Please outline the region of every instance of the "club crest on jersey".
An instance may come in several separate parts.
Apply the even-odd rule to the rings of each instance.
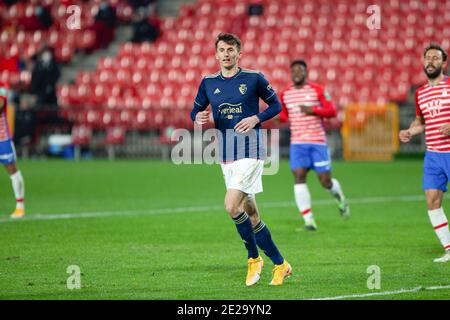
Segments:
[[[434,117],[440,114],[441,106],[441,100],[437,99],[435,99],[429,102],[424,105],[424,109],[428,111],[431,117]]]
[[[448,96],[448,92],[446,88],[444,88],[442,92],[443,97],[444,96]]]
[[[244,95],[247,91],[247,86],[244,84],[240,84],[239,90],[242,95]]]

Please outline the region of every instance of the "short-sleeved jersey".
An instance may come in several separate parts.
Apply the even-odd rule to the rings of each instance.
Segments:
[[[289,120],[290,124],[291,138],[291,144],[327,144],[326,134],[323,123],[323,118],[332,117],[336,116],[336,110],[329,95],[322,86],[309,81],[299,88],[291,86],[283,91],[280,96],[283,108],[279,118],[282,122]],[[309,115],[301,112],[300,105],[313,107],[314,115]]]
[[[424,118],[425,124],[425,135],[427,150],[435,152],[450,152],[450,136],[441,134],[438,129],[443,125],[450,122],[450,77],[445,76],[443,80],[434,86],[428,84],[424,85],[417,89],[416,94],[416,115]]]
[[[7,120],[7,98],[8,96],[9,86],[5,83],[0,82],[0,104],[4,104],[4,107],[0,113],[0,142],[7,141],[11,139],[10,131],[9,128]]]
[[[281,105],[275,92],[265,78],[260,72],[244,69],[240,69],[233,77],[227,78],[222,75],[221,72],[204,77],[201,82],[194,104],[194,107],[191,113],[191,118],[193,122],[198,112],[203,111],[210,105],[216,129],[222,134],[219,140],[221,147],[220,157],[223,162],[235,161],[244,158],[251,158],[264,159],[265,155],[265,149],[261,139],[261,122],[268,120],[277,114],[281,111]],[[234,131],[234,127],[243,119],[255,115],[261,120],[249,134],[241,134]],[[265,111],[259,113],[259,98],[270,105]]]

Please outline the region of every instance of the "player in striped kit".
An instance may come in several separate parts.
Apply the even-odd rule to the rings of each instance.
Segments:
[[[9,87],[6,83],[0,82],[0,161],[5,167],[10,176],[11,181],[16,200],[16,210],[11,214],[11,218],[19,218],[23,217],[25,213],[24,204],[24,181],[21,172],[17,169],[16,162],[16,156],[14,146],[7,121],[7,99]]]
[[[293,84],[281,93],[282,111],[280,115],[280,121],[284,122],[289,120],[291,133],[290,158],[290,165],[295,179],[294,192],[297,206],[305,222],[305,229],[316,231],[317,227],[312,210],[310,193],[306,183],[308,170],[316,171],[321,184],[324,188],[328,190],[337,201],[341,215],[347,219],[350,215],[350,209],[338,180],[331,177],[331,163],[325,131],[323,125],[323,118],[328,118],[336,116],[336,110],[329,95],[323,87],[307,80],[307,63],[302,60],[296,60],[291,63],[291,73]]]
[[[448,180],[450,172],[450,78],[443,73],[447,63],[447,53],[439,45],[431,43],[425,50],[423,64],[425,73],[429,82],[416,90],[416,118],[407,130],[399,131],[399,137],[402,142],[409,142],[413,136],[420,134],[425,131],[426,144],[427,148],[424,159],[423,174],[423,189],[425,193],[430,221],[445,251],[443,256],[434,260],[434,262],[450,262],[450,235],[447,218],[442,207],[443,194],[447,191]]]

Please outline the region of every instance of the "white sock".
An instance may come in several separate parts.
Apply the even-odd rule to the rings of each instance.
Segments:
[[[337,179],[332,178],[332,185],[331,189],[329,189],[330,192],[333,196],[335,198],[339,201],[345,200],[345,196],[344,195],[340,184]]]
[[[296,203],[299,210],[305,222],[307,223],[313,220],[313,214],[311,208],[311,198],[309,190],[306,184],[302,183],[304,184],[295,184],[294,187],[294,191]]]
[[[435,230],[436,234],[445,250],[449,250],[450,248],[450,233],[448,225],[448,221],[445,214],[443,209],[441,208],[433,210],[429,210],[428,213],[430,220],[432,225]]]
[[[24,181],[22,175],[20,171],[17,171],[17,172],[10,176],[14,193],[15,194],[16,202],[16,208],[20,209],[24,209],[24,202],[25,188]]]

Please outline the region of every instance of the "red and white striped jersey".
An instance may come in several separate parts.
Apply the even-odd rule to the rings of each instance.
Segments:
[[[10,139],[10,133],[7,121],[7,100],[8,92],[9,88],[7,84],[5,83],[0,82],[0,105],[3,104],[2,101],[4,101],[4,107],[5,106],[0,112],[0,142],[6,141]]]
[[[282,105],[282,110],[280,114],[280,120],[283,122],[289,120],[291,133],[291,144],[304,144],[308,143],[319,144],[327,144],[326,134],[323,123],[323,118],[328,118],[336,116],[336,109],[329,95],[323,87],[315,83],[309,81],[299,88],[292,86],[286,89],[280,94]],[[302,112],[300,108],[301,105],[313,107],[314,115],[308,115]]]
[[[417,89],[416,94],[416,115],[424,118],[425,122],[425,135],[427,150],[435,152],[450,152],[450,136],[441,134],[438,129],[445,123],[450,123],[450,79],[446,75],[443,80],[436,85],[432,86],[427,84]]]

